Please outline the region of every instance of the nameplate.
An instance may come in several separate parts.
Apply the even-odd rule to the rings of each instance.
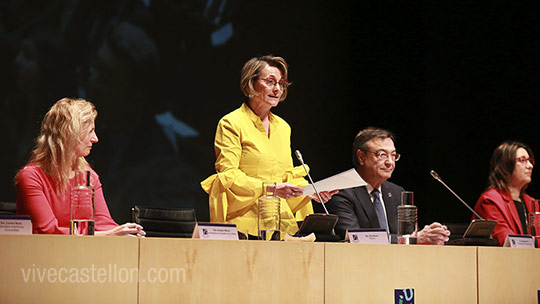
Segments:
[[[32,234],[32,225],[30,216],[12,215],[0,215],[0,234]]]
[[[238,240],[238,233],[237,228],[235,224],[215,223],[205,223],[201,222],[196,224],[193,233],[192,238],[208,239],[231,240]]]
[[[526,235],[508,235],[504,242],[503,247],[520,248],[535,248],[534,239],[534,237]]]
[[[386,229],[352,229],[347,231],[347,235],[346,240],[349,239],[350,243],[373,244],[389,244],[389,238]]]

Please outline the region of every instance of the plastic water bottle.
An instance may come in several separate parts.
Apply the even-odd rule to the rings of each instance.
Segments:
[[[276,183],[274,182],[263,182],[262,187],[263,187],[262,196],[258,200],[258,238],[261,240],[281,240],[280,226],[281,222],[280,203],[280,199],[275,195]]]
[[[70,195],[70,235],[94,235],[95,229],[94,193],[94,190],[90,182],[90,171],[86,171],[84,172],[77,172],[75,176],[76,182],[75,187],[71,188]]]

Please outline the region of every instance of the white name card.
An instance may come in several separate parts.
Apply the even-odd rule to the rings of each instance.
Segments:
[[[215,223],[205,223],[201,222],[196,224],[193,233],[192,238],[208,239],[231,240],[238,240],[238,233],[237,228],[235,224]]]
[[[32,234],[32,225],[31,221],[30,216],[13,215],[0,215],[0,234]]]
[[[349,239],[350,243],[373,244],[389,244],[389,237],[385,229],[354,229],[352,230],[347,230],[346,240]]]
[[[505,240],[503,247],[520,248],[535,248],[534,237],[527,235],[508,235],[506,239]]]

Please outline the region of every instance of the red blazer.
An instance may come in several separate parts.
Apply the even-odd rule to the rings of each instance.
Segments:
[[[508,191],[503,193],[496,189],[490,189],[483,193],[480,197],[475,207],[475,211],[481,216],[488,220],[495,220],[497,224],[492,237],[498,241],[499,245],[503,245],[503,244],[508,234],[524,234],[518,212],[509,192]],[[533,198],[527,194],[523,194],[523,199],[526,208],[530,213],[533,209]],[[476,218],[474,215],[472,219]]]

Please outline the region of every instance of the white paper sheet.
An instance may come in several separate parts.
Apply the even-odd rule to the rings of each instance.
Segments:
[[[350,188],[367,185],[367,183],[362,179],[354,168],[353,168],[322,180],[317,182],[315,182],[315,186],[319,192],[326,191],[338,190]],[[313,186],[311,184],[304,187],[303,190],[303,195],[306,196],[315,193]]]

